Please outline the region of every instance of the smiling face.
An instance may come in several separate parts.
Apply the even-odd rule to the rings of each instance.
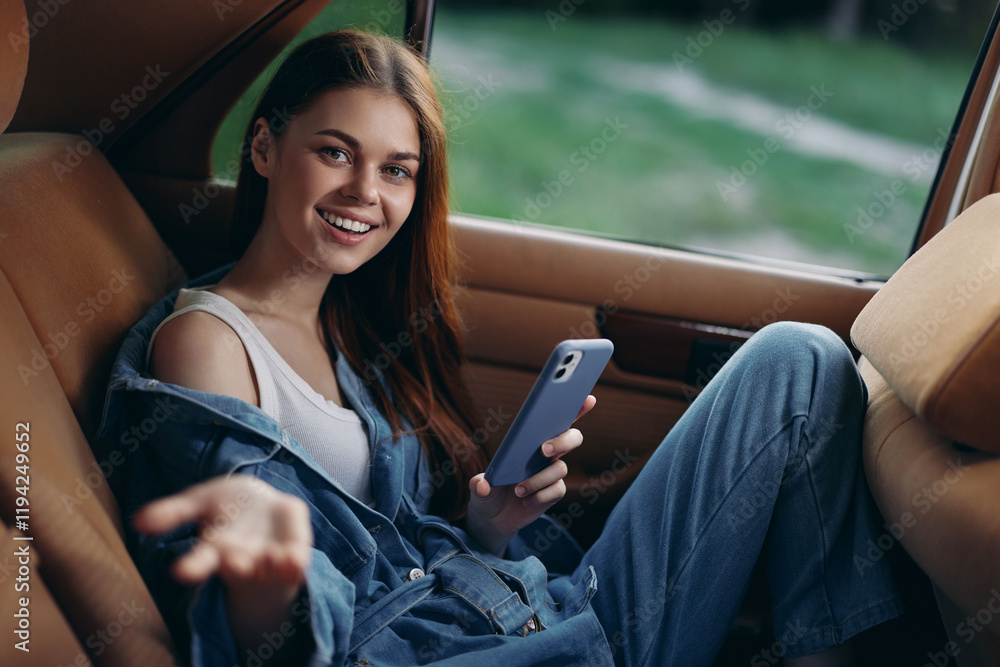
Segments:
[[[254,131],[252,158],[257,172],[268,180],[267,198],[259,232],[266,235],[269,243],[281,243],[289,253],[311,259],[333,274],[351,273],[382,250],[405,223],[416,197],[421,137],[413,110],[398,96],[361,88],[338,88],[324,93],[290,121],[287,129],[276,142],[269,132],[265,119],[258,119]]]

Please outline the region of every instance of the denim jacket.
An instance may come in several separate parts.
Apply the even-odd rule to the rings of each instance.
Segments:
[[[174,310],[177,291],[160,300],[129,332],[114,363],[98,437],[100,447],[123,452],[129,467],[114,490],[126,518],[146,503],[216,476],[238,473],[254,476],[308,503],[315,543],[306,577],[306,598],[291,609],[294,620],[262,636],[259,646],[238,657],[227,619],[224,584],[215,576],[199,587],[184,587],[169,576],[168,565],[196,542],[197,526],[187,525],[161,536],[138,535],[126,520],[128,547],[169,626],[177,646],[193,665],[263,665],[292,634],[309,631],[312,645],[310,665],[535,665],[540,664],[611,665],[611,652],[590,601],[598,585],[593,567],[572,574],[581,555],[578,544],[546,515],[516,535],[504,560],[486,552],[462,530],[427,512],[434,479],[415,435],[393,436],[387,421],[375,406],[363,381],[338,350],[335,370],[344,398],[365,423],[370,440],[374,507],[367,506],[346,493],[280,425],[255,406],[233,397],[197,391],[151,379],[145,368],[145,352],[155,327]],[[230,267],[224,267],[188,284],[192,288],[216,283]]]

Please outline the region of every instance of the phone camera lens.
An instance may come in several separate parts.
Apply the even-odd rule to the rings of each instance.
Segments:
[[[559,368],[554,375],[556,379],[559,379],[565,374],[566,370],[565,368]]]
[[[562,362],[563,365],[569,364],[572,360],[573,358],[573,354],[571,353],[564,358]]]

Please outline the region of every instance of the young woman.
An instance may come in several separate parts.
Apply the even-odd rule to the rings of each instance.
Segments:
[[[392,39],[345,31],[314,38],[288,57],[263,95],[246,135],[250,159],[239,176],[232,236],[239,260],[164,298],[130,333],[115,364],[103,431],[129,444],[130,472],[120,503],[135,522],[129,545],[180,647],[196,665],[322,664],[357,665],[711,664],[739,607],[758,553],[766,549],[777,640],[771,665],[781,656],[808,656],[832,664],[845,656],[837,647],[862,630],[897,615],[901,608],[884,561],[855,566],[878,524],[859,463],[859,438],[867,394],[846,346],[828,330],[809,325],[775,324],[759,332],[736,354],[673,428],[612,514],[599,540],[585,553],[543,513],[564,495],[565,457],[583,442],[576,428],[538,446],[554,460],[545,470],[514,486],[493,488],[483,479],[486,457],[472,437],[477,422],[461,379],[462,345],[452,297],[444,127],[432,80],[420,58]],[[539,531],[560,536],[542,553],[527,551]],[[590,396],[579,415],[595,406]]]

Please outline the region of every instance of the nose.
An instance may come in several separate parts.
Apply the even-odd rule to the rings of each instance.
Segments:
[[[373,206],[378,203],[379,195],[377,184],[377,175],[374,168],[359,165],[353,171],[351,178],[341,187],[341,193],[345,196],[355,200],[360,206]]]

